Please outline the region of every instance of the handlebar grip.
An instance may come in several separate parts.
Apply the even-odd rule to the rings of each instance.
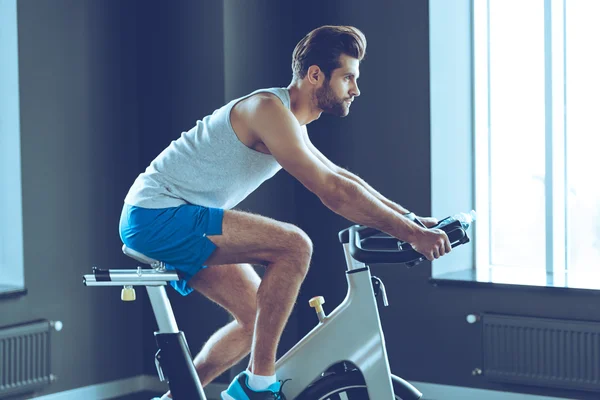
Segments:
[[[380,234],[387,235],[380,239],[390,241],[390,236],[376,229],[357,225],[354,225],[347,230],[348,234],[348,243],[351,256],[358,261],[371,264],[380,263],[409,263],[413,265],[425,259],[422,254],[413,249],[409,243],[400,241],[394,241],[397,247],[393,249],[388,248],[374,249],[368,249],[363,246],[363,242],[367,239]],[[445,231],[453,248],[459,245],[469,242],[469,238],[465,230],[460,222],[456,220],[449,222],[447,219],[445,224],[438,224],[435,228],[441,229]],[[342,239],[344,231],[340,232],[340,239]],[[373,237],[373,241],[378,240]]]

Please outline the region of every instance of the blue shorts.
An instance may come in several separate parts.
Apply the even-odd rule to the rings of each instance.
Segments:
[[[151,258],[164,262],[167,269],[179,271],[180,281],[170,281],[171,286],[184,296],[194,291],[187,283],[199,270],[205,268],[204,263],[215,250],[217,246],[205,236],[222,234],[223,209],[211,208],[188,204],[176,207],[157,209],[142,208],[125,204],[122,211],[119,227],[120,237],[125,245]]]

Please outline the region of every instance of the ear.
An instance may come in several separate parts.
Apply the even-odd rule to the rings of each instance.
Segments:
[[[310,83],[316,85],[320,82],[324,80],[324,75],[320,69],[318,65],[314,65],[310,66],[307,72],[307,76],[306,76]]]

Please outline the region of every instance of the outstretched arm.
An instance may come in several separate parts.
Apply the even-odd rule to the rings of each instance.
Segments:
[[[404,241],[412,242],[426,235],[425,231],[415,223],[384,204],[359,184],[337,173],[320,160],[308,147],[303,137],[303,129],[290,111],[286,109],[278,99],[269,97],[256,98],[256,104],[251,117],[247,119],[248,126],[258,137],[283,168],[302,183],[305,187],[319,197],[323,204],[336,213],[358,224],[374,227]]]
[[[314,154],[310,150],[302,136],[302,129],[295,117],[279,100],[260,97],[255,103],[251,118],[247,119],[248,126],[258,137],[283,168],[302,183],[305,187],[319,197],[324,205],[336,213],[356,223],[372,227],[387,233],[399,239],[410,243],[415,250],[432,260],[452,250],[447,236],[443,231],[424,229],[414,222],[384,204],[361,185],[333,171]]]

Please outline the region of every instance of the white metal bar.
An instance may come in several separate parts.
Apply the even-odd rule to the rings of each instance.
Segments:
[[[490,125],[490,72],[489,65],[490,61],[489,42],[489,0],[473,0],[473,108],[474,144],[475,152],[474,156],[475,170],[475,208],[480,216],[474,235],[476,244],[475,255],[476,275],[483,274],[487,280],[487,273],[491,265],[490,236],[490,181],[489,177],[490,169],[490,143],[489,136],[491,132]]]
[[[564,283],[565,275],[565,210],[565,177],[564,168],[565,164],[564,86],[564,0],[545,0],[544,9],[545,98],[545,196],[546,212],[546,271],[549,283],[558,284]]]
[[[126,269],[124,270],[108,270],[110,280],[106,281],[101,280],[97,280],[95,274],[90,274],[84,275],[84,282],[86,286],[123,286],[127,285],[138,286],[151,286],[166,285],[167,282],[179,280],[179,275],[175,272],[162,272],[154,270],[144,269],[135,270],[131,269]]]
[[[545,84],[545,90],[544,94],[545,102],[545,205],[546,215],[545,219],[546,225],[546,270],[547,276],[552,276],[552,272],[554,268],[552,254],[554,239],[552,227],[554,218],[552,213],[553,209],[553,170],[552,166],[553,162],[553,136],[552,115],[553,111],[552,102],[552,25],[552,0],[544,0],[544,52],[545,64],[544,68]]]
[[[179,332],[177,324],[168,298],[164,287],[147,286],[146,288],[156,319],[158,327],[158,333],[175,333]]]
[[[551,213],[553,217],[550,228],[552,232],[552,247],[548,254],[552,260],[552,276],[554,285],[564,285],[566,280],[565,272],[567,268],[566,261],[566,196],[567,192],[566,175],[566,135],[565,112],[565,55],[565,0],[551,0],[551,31],[552,35],[551,56],[552,72],[551,76],[552,94],[552,117],[551,121],[552,129],[552,152],[551,156],[552,162],[551,168],[552,172],[552,206]]]

